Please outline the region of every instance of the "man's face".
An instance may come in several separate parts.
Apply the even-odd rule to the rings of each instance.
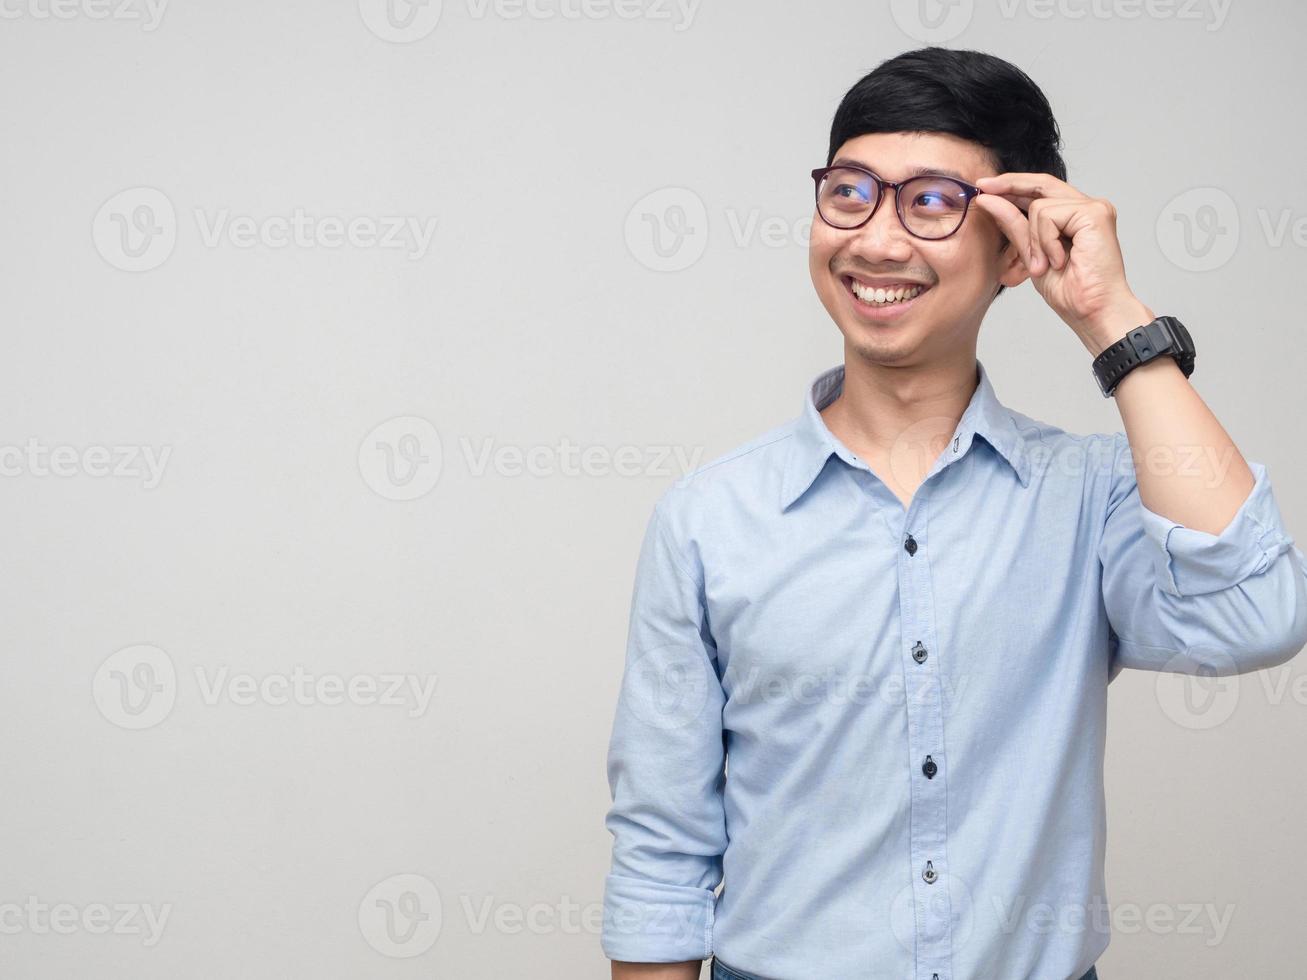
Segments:
[[[1014,245],[999,248],[1004,239],[995,223],[983,210],[971,205],[960,228],[951,237],[933,241],[914,237],[901,225],[888,187],[873,216],[861,229],[841,230],[826,224],[814,210],[810,250],[810,273],[819,298],[843,334],[848,348],[877,363],[904,364],[945,357],[960,349],[974,349],[978,328],[999,284],[1015,286],[1027,277]],[[973,185],[977,178],[997,174],[991,155],[980,145],[946,134],[881,133],[864,135],[845,142],[835,155],[835,163],[855,162],[887,180],[903,180],[919,167],[955,176]],[[872,287],[919,286],[923,289],[915,298],[880,307],[857,297],[852,280]]]

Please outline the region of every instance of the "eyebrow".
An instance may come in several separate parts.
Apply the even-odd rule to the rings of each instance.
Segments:
[[[969,184],[971,182],[955,170],[939,167],[916,166],[909,169],[905,178],[926,175],[939,175],[951,177]],[[844,157],[839,157],[832,161],[831,166],[852,166],[876,172],[874,168],[863,162],[852,158]]]

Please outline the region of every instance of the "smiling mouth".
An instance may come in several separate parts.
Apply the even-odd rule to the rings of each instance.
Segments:
[[[884,308],[907,304],[932,287],[920,283],[908,282],[890,283],[873,286],[862,283],[851,276],[846,275],[841,277],[846,287],[857,300],[864,305],[873,308]]]

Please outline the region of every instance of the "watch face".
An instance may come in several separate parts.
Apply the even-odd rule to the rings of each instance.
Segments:
[[[1193,342],[1183,323],[1176,318],[1168,316],[1160,319],[1164,321],[1175,339],[1175,347],[1180,353],[1189,354],[1194,352]]]

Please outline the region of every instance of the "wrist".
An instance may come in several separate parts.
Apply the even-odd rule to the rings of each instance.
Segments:
[[[1092,357],[1096,357],[1105,349],[1118,341],[1133,329],[1147,324],[1156,319],[1156,314],[1139,300],[1132,298],[1096,316],[1090,324],[1086,334],[1081,337]]]

